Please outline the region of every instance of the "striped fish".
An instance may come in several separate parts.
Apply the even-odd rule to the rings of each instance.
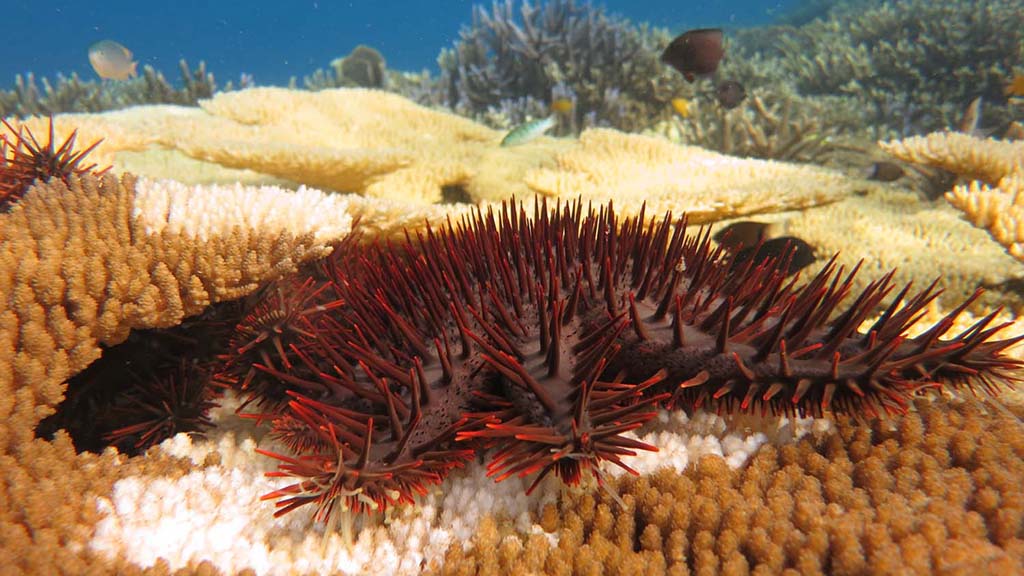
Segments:
[[[502,140],[500,144],[501,147],[506,147],[519,145],[530,141],[539,136],[556,125],[557,121],[556,116],[552,115],[545,118],[530,121],[518,126],[510,131]]]

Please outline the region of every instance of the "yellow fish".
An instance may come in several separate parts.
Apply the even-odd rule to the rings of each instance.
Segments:
[[[675,98],[671,100],[671,105],[674,111],[682,118],[688,118],[691,114],[692,103],[688,99],[682,98]]]
[[[93,68],[100,77],[105,79],[122,80],[137,76],[137,62],[132,60],[133,53],[122,45],[112,40],[102,40],[90,46],[88,52],[89,61]]]
[[[1019,74],[1014,76],[1014,77],[1004,90],[1004,94],[1009,97],[1024,97],[1024,75]]]
[[[550,107],[552,112],[563,115],[568,115],[573,112],[574,104],[571,98],[560,97],[562,98],[557,98],[552,101]]]

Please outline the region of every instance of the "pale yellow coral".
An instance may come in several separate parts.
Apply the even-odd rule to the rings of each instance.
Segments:
[[[165,176],[176,173],[171,163],[182,161],[167,150],[182,152],[194,160],[174,176],[205,182],[223,179],[253,182],[258,172],[273,182],[287,181],[409,204],[454,201],[479,203],[542,194],[605,202],[614,196],[624,210],[635,211],[644,199],[656,210],[689,211],[693,221],[805,207],[830,202],[851,189],[852,182],[839,174],[819,168],[730,157],[692,147],[679,147],[660,138],[633,136],[611,130],[587,130],[580,139],[540,137],[518,146],[500,147],[503,133],[453,114],[420,106],[395,94],[363,89],[337,89],[317,92],[262,88],[219,94],[201,103],[202,109],[188,111],[165,106],[140,108],[110,115],[111,133],[97,151],[101,159],[113,158],[116,171],[129,167],[141,173]],[[82,124],[81,136],[86,140],[101,136],[105,114],[58,119],[59,134],[76,121]],[[222,167],[199,169],[196,160]],[[146,144],[151,151],[138,152]]]
[[[112,166],[118,170],[118,154],[124,152],[141,152],[158,143],[164,126],[172,122],[188,122],[202,113],[194,108],[166,105],[155,105],[94,114],[83,113],[63,114],[52,117],[54,140],[58,145],[77,130],[76,147],[82,149],[95,142],[100,141],[87,157],[86,164],[95,163],[101,167]],[[22,120],[13,117],[5,119],[15,130],[26,129],[41,142],[46,143],[50,128],[51,117],[32,117]]]
[[[488,166],[517,167],[521,172],[537,160],[522,150],[504,149],[498,164],[486,161],[480,152],[497,145],[503,134],[458,116],[425,108],[395,94],[363,89],[348,89],[314,92],[267,88],[221,94],[200,103],[207,114],[205,122],[169,122],[162,131],[161,143],[178,149],[195,158],[234,168],[245,168],[318,187],[404,201],[433,202],[443,199],[443,189],[463,188],[472,199],[500,198],[526,189],[509,190],[507,182],[500,190],[487,190],[473,185],[473,176]]]
[[[577,146],[557,156],[554,167],[537,169],[528,174],[526,182],[533,190],[548,195],[568,197],[580,195],[586,200],[601,202],[612,200],[627,212],[635,211],[644,201],[652,213],[658,214],[670,210],[686,212],[690,222],[698,223],[751,214],[775,212],[831,203],[852,191],[852,181],[835,172],[816,167],[761,160],[735,158],[692,146],[676,145],[662,138],[629,134],[607,129],[592,129],[583,133]]]
[[[613,130],[588,130],[579,140],[540,138],[516,147],[498,147],[503,134],[457,116],[424,108],[396,95],[354,88],[310,93],[265,88],[219,95],[201,104],[214,118],[207,133],[201,135],[195,125],[174,144],[190,155],[235,168],[247,168],[314,185],[376,197],[435,202],[443,198],[482,201],[539,193],[605,201],[613,195],[633,200],[634,210],[644,198],[659,208],[686,209],[695,219],[724,214],[736,215],[819,204],[836,198],[848,188],[843,177],[824,170],[727,157],[696,148],[678,147],[661,139],[627,135]],[[233,127],[221,126],[224,118],[235,123]]]
[[[997,183],[1005,176],[1011,173],[1024,171],[1024,141],[1011,141],[981,138],[958,132],[947,131],[890,142],[879,142],[880,147],[887,152],[904,161],[918,163],[948,171],[970,180],[980,180],[991,185]]]
[[[270,188],[191,188],[180,184],[140,181],[128,175],[119,180],[109,175],[101,180],[90,176],[72,180],[69,188],[59,181],[34,186],[7,214],[0,215],[0,294],[4,305],[0,315],[0,450],[6,451],[29,441],[35,422],[53,410],[63,392],[61,383],[100,356],[100,346],[123,342],[131,329],[171,326],[215,301],[237,298],[255,289],[262,282],[293,270],[299,262],[325,255],[351,228],[345,199],[308,190],[293,192]]]
[[[955,132],[942,132],[895,142],[880,144],[886,151],[905,161],[917,162],[946,170],[973,181],[955,186],[945,197],[955,207],[974,225],[985,230],[1017,260],[1024,262],[1024,175],[1024,141],[1009,141],[979,138]]]
[[[921,289],[939,277],[943,303],[952,304],[967,298],[980,286],[990,287],[975,304],[980,307],[1006,305],[1019,308],[1023,302],[1009,287],[1023,274],[1006,252],[987,239],[985,232],[966,223],[953,208],[943,203],[935,205],[923,203],[914,192],[879,186],[864,195],[855,195],[833,204],[796,213],[777,225],[778,235],[791,235],[801,238],[815,247],[819,260],[807,273],[812,273],[835,253],[838,263],[849,269],[861,262],[861,271],[854,280],[853,291],[863,290],[872,280],[895,269],[896,284],[912,282]]]

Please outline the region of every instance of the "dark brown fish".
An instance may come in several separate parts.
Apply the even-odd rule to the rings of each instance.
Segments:
[[[746,97],[746,92],[744,86],[739,82],[732,80],[726,80],[717,85],[715,91],[715,96],[720,105],[726,109],[732,109],[740,105]]]
[[[897,180],[902,177],[905,173],[904,169],[900,166],[892,162],[882,161],[873,164],[868,170],[868,174],[867,179],[883,182],[892,182]]]
[[[744,248],[754,247],[767,238],[767,231],[771,224],[754,221],[740,221],[731,224],[719,230],[712,238],[730,252],[734,252]]]
[[[708,75],[715,72],[725,53],[723,43],[723,30],[716,28],[690,30],[676,37],[669,45],[661,55],[661,61],[671,66],[681,73],[687,81],[692,83],[698,75]]]
[[[815,261],[814,250],[812,246],[797,237],[784,236],[765,241],[759,245],[743,249],[736,254],[732,263],[732,267],[743,265],[752,259],[755,266],[760,264],[769,259],[777,258],[788,259],[788,267],[787,274],[792,275],[809,265]]]

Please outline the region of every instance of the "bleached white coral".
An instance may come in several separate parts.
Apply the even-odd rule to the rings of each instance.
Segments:
[[[301,185],[297,190],[287,190],[274,186],[247,186],[237,183],[230,185],[187,185],[171,180],[151,180],[140,178],[136,185],[136,194],[133,216],[144,222],[147,232],[153,234],[168,231],[204,240],[209,237],[230,233],[229,227],[244,226],[270,233],[275,232],[282,233],[312,230],[316,243],[344,235],[351,229],[352,219],[348,212],[348,201],[343,195],[327,193]]]
[[[91,548],[110,555],[120,554],[145,567],[164,557],[173,570],[207,559],[227,574],[251,567],[258,574],[324,573],[367,574],[418,574],[424,566],[440,565],[446,551],[454,542],[468,543],[487,515],[507,520],[521,534],[544,533],[535,520],[545,505],[556,500],[564,487],[556,478],[547,478],[530,497],[524,493],[532,479],[511,478],[498,484],[486,477],[486,468],[481,459],[456,472],[413,507],[403,507],[390,514],[385,523],[374,522],[364,526],[350,547],[338,533],[324,534],[324,527],[311,524],[311,510],[298,510],[275,520],[272,505],[258,498],[290,480],[267,479],[263,474],[275,464],[256,454],[250,430],[232,420],[230,404],[216,414],[220,436],[192,443],[184,434],[168,440],[160,448],[176,456],[188,457],[198,464],[214,451],[220,456],[220,464],[192,472],[176,480],[136,477],[118,481],[111,499],[100,501],[100,509],[106,516],[99,524]],[[666,466],[681,471],[707,453],[723,456],[731,467],[740,468],[763,443],[789,443],[808,433],[828,433],[829,421],[740,418],[727,419],[702,412],[691,418],[679,412],[662,412],[656,421],[640,432],[639,439],[659,446],[657,453],[642,453],[628,463],[644,475]]]

